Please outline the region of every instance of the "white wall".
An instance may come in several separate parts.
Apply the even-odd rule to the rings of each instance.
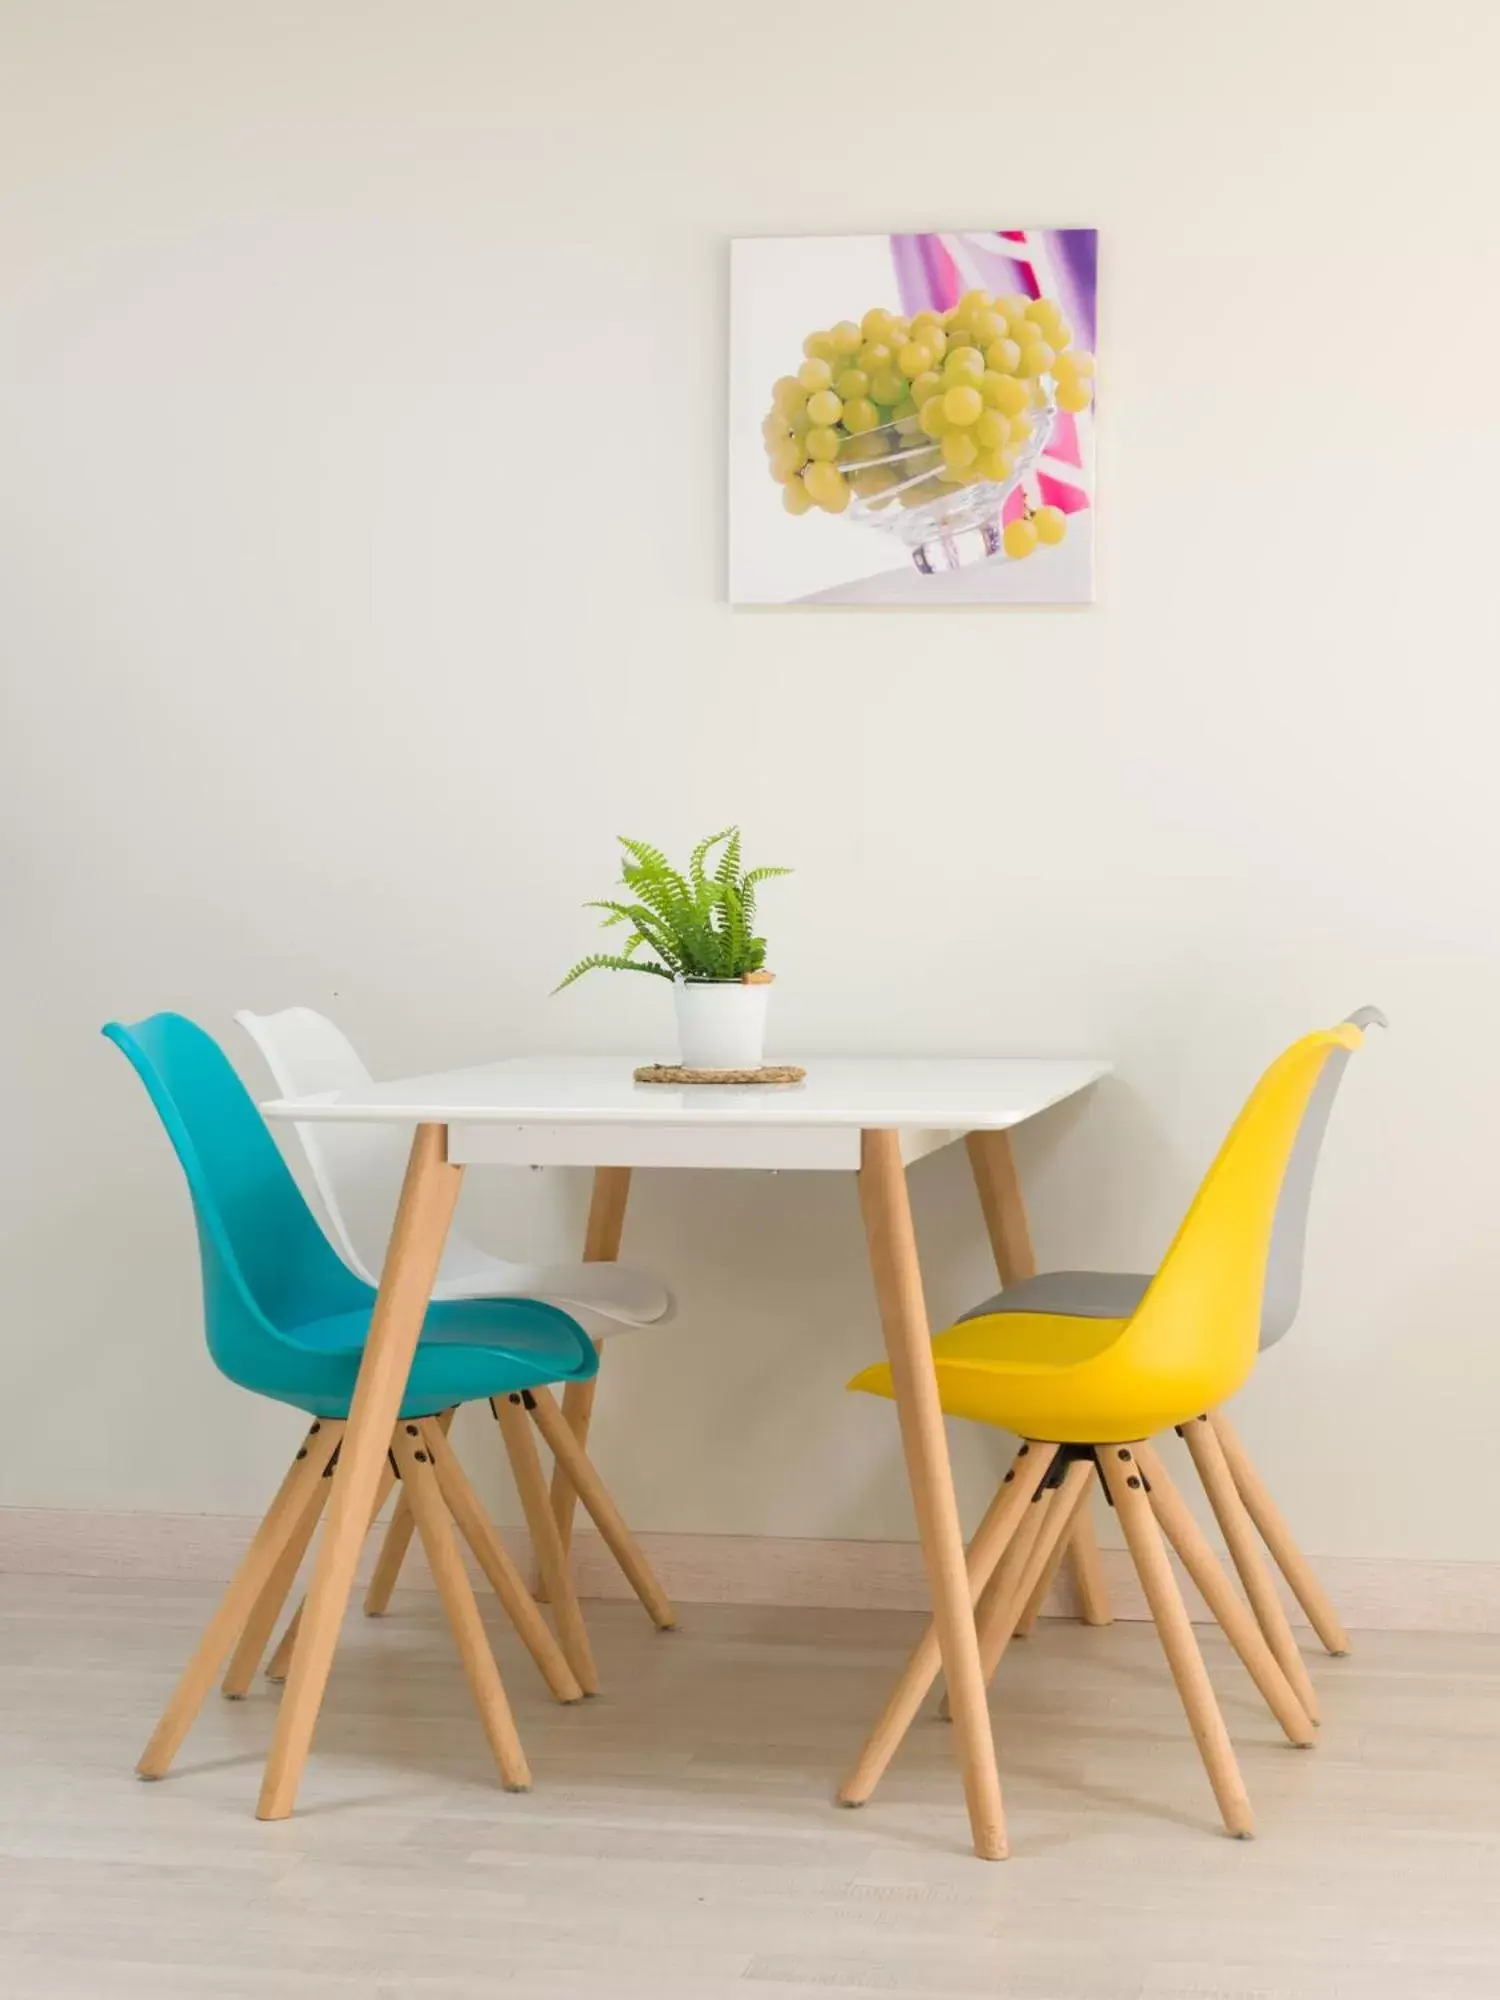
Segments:
[[[605,884],[617,830],[679,845],[737,815],[756,857],[798,866],[770,895],[779,1051],[1111,1052],[1119,1080],[1021,1139],[1043,1263],[1153,1259],[1243,1091],[1284,1038],[1373,999],[1395,1026],[1353,1069],[1326,1156],[1304,1321],[1243,1397],[1244,1427],[1315,1552],[1500,1558],[1491,1458],[1500,1390],[1493,1137],[1500,1089],[1495,883],[1495,77],[1500,15],[1483,3],[1084,1],[1046,16],[955,2],[934,34],[908,6],[869,0],[841,30],[791,0],[749,6],[53,0],[4,7],[0,532],[8,1043],[1,1499],[14,1505],[253,1511],[281,1466],[289,1419],[220,1383],[201,1347],[187,1206],[163,1137],[99,1023],[175,1005],[225,1033],[234,1006],[325,1005],[387,1074],[542,1047],[666,1049],[664,991],[643,979],[547,991],[591,933],[576,905]],[[1100,606],[1085,615],[733,614],[722,601],[726,240],[734,233],[945,227],[999,220],[1098,224],[1102,233]],[[641,1526],[879,1537],[911,1533],[891,1413],[840,1386],[879,1347],[851,1186],[834,1179],[661,1177],[641,1183],[626,1242],[681,1286],[681,1326],[616,1350],[601,1397],[600,1458]],[[986,1253],[960,1156],[915,1173],[935,1313],[961,1309],[987,1281]],[[584,1187],[553,1172],[472,1186],[474,1227],[558,1254],[579,1237]],[[967,1431],[957,1445],[971,1502],[999,1447]]]

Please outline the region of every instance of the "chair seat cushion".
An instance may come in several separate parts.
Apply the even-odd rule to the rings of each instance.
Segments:
[[[470,1243],[450,1243],[433,1294],[438,1301],[522,1296],[554,1302],[566,1310],[582,1308],[597,1314],[606,1322],[600,1333],[666,1323],[674,1315],[674,1301],[669,1289],[649,1273],[611,1261],[549,1265],[518,1264],[497,1258]]]
[[[529,1298],[433,1303],[428,1309],[400,1413],[403,1418],[430,1415],[464,1401],[480,1400],[559,1381],[587,1379],[598,1370],[595,1349],[576,1321],[556,1307]],[[320,1417],[346,1417],[369,1330],[369,1309],[317,1319],[283,1333],[276,1377],[244,1384]]]
[[[1040,1274],[1004,1289],[960,1317],[965,1320],[1011,1313],[1056,1315],[1080,1318],[1126,1319],[1137,1309],[1151,1282],[1149,1274],[1084,1271],[1059,1271]]]
[[[1043,1274],[1010,1287],[976,1307],[933,1340],[933,1355],[944,1413],[983,1422],[1029,1437],[1060,1442],[1100,1443],[1144,1437],[1183,1420],[1188,1412],[1177,1407],[1181,1391],[1172,1381],[1162,1383],[1107,1358],[1142,1301],[1152,1280],[1144,1274],[1068,1271]],[[894,1392],[889,1364],[882,1362],[862,1371],[847,1385],[852,1389],[890,1397]]]
[[[1105,1351],[1117,1338],[1126,1320],[1017,1313],[959,1322],[933,1339],[933,1354],[944,1413],[1011,1427],[1012,1388],[1025,1379],[1028,1404],[1052,1380],[1060,1385],[1071,1372]],[[849,1389],[891,1397],[894,1392],[890,1365],[883,1361],[860,1372],[848,1384]]]

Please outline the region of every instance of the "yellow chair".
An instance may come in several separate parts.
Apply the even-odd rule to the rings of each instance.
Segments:
[[[1311,1719],[1318,1720],[1316,1694],[1307,1665],[1261,1551],[1262,1542],[1327,1652],[1347,1656],[1351,1644],[1330,1598],[1301,1550],[1223,1410],[1207,1411],[1180,1428],[1246,1594],[1269,1645]],[[1261,1354],[1287,1336],[1299,1313],[1311,1199],[1323,1141],[1352,1051],[1340,1048],[1329,1054],[1301,1122],[1282,1183],[1273,1225],[1262,1297],[1259,1343]],[[965,1320],[1015,1312],[1067,1317],[1127,1319],[1139,1307],[1151,1282],[1150,1274],[1065,1269],[1019,1280],[961,1316]],[[1050,1501],[1029,1514],[977,1609],[981,1630],[993,1624],[997,1604],[1018,1561],[1024,1561]],[[1077,1525],[1041,1576],[1013,1634],[1029,1636],[1065,1554],[1077,1546]],[[1361,1030],[1390,1025],[1380,1008],[1365,1004],[1344,1019]],[[1080,1609],[1088,1623],[1100,1622],[1086,1592],[1080,1587]],[[1080,1527],[1089,1524],[1086,1504],[1074,1519]],[[1082,1585],[1087,1569],[1075,1564],[1075,1579]]]
[[[1156,1274],[1133,1313],[1109,1318],[1017,1311],[967,1319],[933,1341],[944,1412],[1011,1430],[1025,1440],[973,1539],[968,1560],[970,1590],[976,1601],[1000,1571],[980,1624],[987,1677],[1068,1535],[1097,1468],[1120,1522],[1228,1832],[1249,1838],[1254,1825],[1237,1763],[1159,1533],[1163,1530],[1290,1740],[1304,1748],[1315,1740],[1307,1710],[1150,1447],[1150,1437],[1201,1417],[1238,1391],[1256,1362],[1269,1245],[1284,1175],[1310,1098],[1331,1053],[1360,1046],[1362,1030],[1349,1022],[1298,1040],[1269,1067],[1236,1120]],[[935,1629],[928,1628],[839,1795],[843,1804],[864,1804],[894,1753],[940,1668]],[[856,1375],[850,1388],[891,1396],[890,1367],[882,1363]]]

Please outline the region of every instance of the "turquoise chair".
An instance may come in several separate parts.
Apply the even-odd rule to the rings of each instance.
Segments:
[[[167,1012],[127,1027],[112,1022],[102,1031],[129,1059],[150,1095],[189,1182],[200,1248],[207,1343],[216,1367],[239,1386],[299,1409],[315,1419],[136,1769],[145,1779],[164,1776],[227,1655],[234,1652],[223,1690],[234,1698],[247,1688],[312,1537],[327,1494],[369,1327],[376,1292],[342,1263],[306,1204],[256,1107],[218,1044],[190,1020]],[[392,1474],[402,1481],[504,1782],[525,1790],[531,1778],[452,1531],[458,1524],[553,1691],[561,1700],[578,1700],[583,1691],[457,1463],[446,1434],[448,1414],[464,1400],[533,1402],[553,1382],[588,1379],[598,1366],[594,1345],[571,1315],[537,1300],[510,1298],[436,1303],[429,1308],[392,1441]]]

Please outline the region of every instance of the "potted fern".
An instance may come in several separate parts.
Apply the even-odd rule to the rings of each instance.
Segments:
[[[629,931],[618,952],[589,954],[572,967],[555,990],[559,992],[592,969],[643,972],[674,982],[681,1065],[701,1069],[754,1069],[762,1066],[769,988],[773,975],[765,970],[766,941],[755,933],[757,890],[764,881],[792,872],[779,866],[742,870],[740,829],[728,828],[701,840],[691,854],[685,874],[674,868],[661,851],[644,842],[622,837],[621,896],[588,902],[584,907],[603,910],[603,928],[626,927]]]

